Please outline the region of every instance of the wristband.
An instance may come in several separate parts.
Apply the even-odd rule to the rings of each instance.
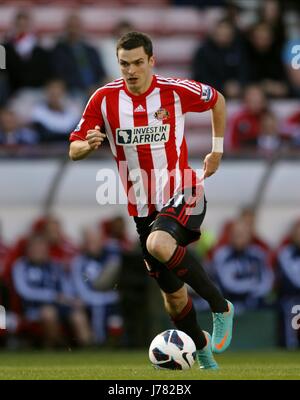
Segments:
[[[213,137],[212,142],[212,152],[224,153],[223,152],[223,148],[224,138],[222,137]]]

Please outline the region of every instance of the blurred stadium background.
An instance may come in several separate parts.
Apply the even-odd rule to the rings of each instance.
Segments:
[[[192,248],[225,294],[237,307],[237,320],[232,349],[242,349],[272,347],[299,348],[300,329],[292,329],[292,307],[300,303],[300,66],[293,64],[295,46],[300,45],[300,14],[298,1],[254,0],[237,1],[214,0],[121,0],[99,1],[85,0],[41,1],[0,1],[0,43],[6,48],[6,69],[0,70],[0,278],[0,303],[6,307],[6,330],[0,330],[0,343],[3,348],[13,349],[43,347],[145,347],[157,333],[171,326],[163,310],[159,292],[145,272],[133,222],[128,218],[125,205],[98,205],[95,194],[101,185],[96,174],[107,167],[116,171],[107,145],[89,159],[78,163],[68,161],[68,135],[78,122],[86,100],[96,87],[119,76],[114,47],[117,36],[129,30],[141,30],[153,37],[157,74],[195,79],[213,85],[226,96],[228,108],[226,147],[221,169],[205,183],[209,206],[201,241]],[[192,165],[198,169],[211,145],[210,113],[187,115],[186,133]],[[202,326],[211,329],[210,316],[205,303],[195,299]],[[33,266],[27,276],[27,265]],[[35,283],[44,286],[37,290]]]

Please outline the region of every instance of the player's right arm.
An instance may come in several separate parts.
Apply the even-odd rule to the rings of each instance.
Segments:
[[[87,104],[82,117],[77,127],[70,135],[70,142],[69,155],[70,159],[74,161],[84,159],[91,153],[100,147],[106,136],[104,132],[104,123],[101,111],[101,104],[103,97],[101,89],[98,89],[91,97]]]
[[[95,128],[87,131],[86,140],[76,140],[70,143],[69,155],[70,159],[74,161],[80,160],[85,158],[92,152],[100,147],[106,136],[105,133],[101,132],[100,127],[96,124]]]

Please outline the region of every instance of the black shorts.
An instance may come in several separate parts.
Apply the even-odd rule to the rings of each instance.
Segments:
[[[156,279],[161,289],[167,293],[172,293],[178,290],[183,286],[183,282],[171,271],[168,270],[165,265],[160,262],[151,255],[149,253],[146,246],[147,239],[151,232],[161,230],[168,232],[173,237],[180,246],[185,246],[199,239],[201,234],[200,228],[206,213],[206,200],[204,195],[196,202],[190,201],[191,198],[195,199],[194,195],[194,189],[189,189],[183,193],[179,193],[173,196],[163,208],[158,213],[157,211],[146,217],[134,217],[134,219],[141,244],[146,266],[148,270],[149,275]]]

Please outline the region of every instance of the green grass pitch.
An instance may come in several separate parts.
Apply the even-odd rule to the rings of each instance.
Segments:
[[[198,369],[196,363],[190,371],[170,371],[156,370],[149,364],[147,351],[125,351],[121,350],[107,351],[75,351],[67,350],[58,352],[14,352],[0,351],[0,380],[28,379],[35,380],[41,379],[50,380],[67,379],[79,380],[96,379],[94,380],[109,379],[116,380],[121,379],[132,380],[139,379],[152,380],[182,380],[189,379],[204,380],[223,379],[227,380],[238,379],[246,380],[263,379],[279,380],[284,379],[300,379],[300,352],[272,351],[227,352],[216,357],[221,369],[217,371],[203,371]]]

